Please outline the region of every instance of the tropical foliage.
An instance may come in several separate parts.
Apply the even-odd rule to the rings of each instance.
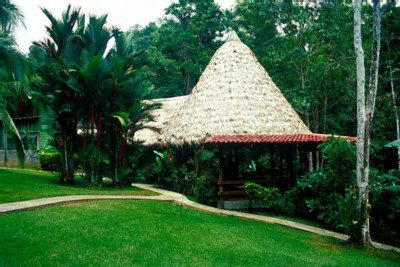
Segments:
[[[144,171],[137,177],[143,181],[155,183],[161,187],[188,195],[203,203],[212,204],[216,204],[216,184],[218,173],[218,161],[215,155],[216,151],[203,148],[204,147],[198,147],[191,149],[189,148],[181,150],[172,149],[170,148],[162,152],[156,151],[152,151],[155,155],[155,161],[148,165],[144,166]]]
[[[85,178],[91,184],[101,183],[103,176],[107,175],[111,177],[115,183],[120,183],[122,169],[129,166],[126,160],[127,146],[135,145],[130,138],[138,128],[135,124],[145,115],[146,107],[140,102],[152,87],[142,80],[137,70],[138,62],[138,55],[130,43],[126,35],[115,28],[109,30],[106,26],[107,15],[98,17],[90,15],[87,23],[80,9],[72,9],[70,5],[59,20],[44,8],[43,12],[51,22],[51,26],[47,28],[49,38],[43,41],[35,43],[31,50],[30,57],[36,64],[37,75],[41,78],[35,84],[35,97],[50,107],[55,115],[55,124],[58,130],[54,138],[54,142],[62,157],[62,170],[60,174],[60,182],[73,183],[73,179],[75,166],[74,155],[79,153]],[[107,53],[107,47],[112,38],[115,42],[115,46]]]
[[[4,135],[8,137],[8,131],[15,137],[19,158],[22,163],[25,157],[23,144],[17,128],[10,114],[10,109],[14,107],[10,103],[10,99],[18,99],[21,101],[26,98],[29,93],[28,88],[28,82],[26,74],[27,67],[27,63],[24,56],[18,51],[13,33],[14,28],[23,22],[23,16],[18,7],[8,0],[1,0],[0,3],[0,122],[4,128]],[[7,165],[7,145],[6,143],[2,145],[5,148],[4,161]]]

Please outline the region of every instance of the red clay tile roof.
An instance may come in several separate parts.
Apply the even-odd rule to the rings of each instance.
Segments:
[[[233,143],[245,144],[258,143],[308,143],[310,142],[319,143],[327,141],[329,137],[342,138],[352,142],[356,142],[356,137],[344,136],[337,136],[322,134],[287,134],[285,135],[218,135],[212,136],[206,139],[205,143],[210,144]]]

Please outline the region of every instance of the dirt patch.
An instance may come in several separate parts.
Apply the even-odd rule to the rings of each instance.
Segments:
[[[333,245],[330,243],[325,242],[321,240],[313,239],[312,240],[308,240],[304,242],[308,244],[309,244],[322,250],[333,252],[338,252],[340,251],[340,247]]]

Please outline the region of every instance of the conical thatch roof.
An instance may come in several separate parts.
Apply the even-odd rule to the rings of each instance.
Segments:
[[[202,143],[208,137],[216,135],[272,135],[295,134],[312,134],[274,83],[266,71],[257,60],[255,56],[249,48],[241,42],[236,33],[232,33],[225,43],[215,53],[190,95],[183,101],[182,105],[172,113],[162,133],[163,143],[177,145]]]
[[[147,104],[160,104],[160,107],[150,111],[150,115],[153,117],[153,121],[142,121],[145,127],[149,127],[140,130],[135,133],[134,138],[136,141],[140,141],[147,146],[162,143],[162,132],[165,127],[170,120],[172,116],[181,106],[183,102],[186,98],[186,96],[179,96],[181,97],[166,98],[149,100],[145,100]]]

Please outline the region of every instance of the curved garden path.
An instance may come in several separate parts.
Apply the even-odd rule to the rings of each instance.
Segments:
[[[143,200],[162,201],[173,202],[199,210],[211,213],[228,216],[233,216],[245,219],[249,219],[259,221],[266,223],[277,224],[313,233],[338,239],[344,241],[348,239],[347,235],[316,227],[296,222],[278,218],[260,215],[221,209],[200,204],[192,201],[183,195],[178,193],[160,189],[151,185],[143,184],[132,184],[136,187],[158,193],[160,194],[156,196],[129,196],[107,195],[80,195],[64,196],[44,198],[32,200],[17,202],[0,204],[0,214],[44,207],[59,204],[71,202],[97,200]],[[386,250],[393,250],[400,253],[400,248],[395,247],[375,242],[371,242],[374,247]]]

